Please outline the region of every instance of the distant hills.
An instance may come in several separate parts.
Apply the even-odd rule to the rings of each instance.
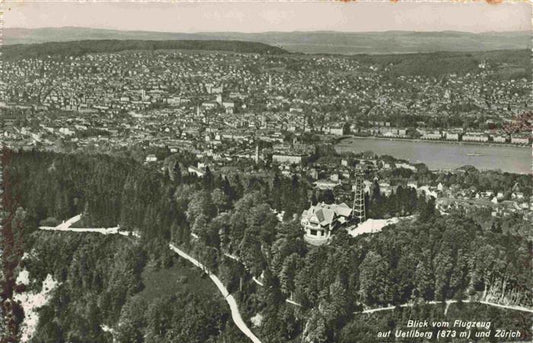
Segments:
[[[57,55],[79,56],[88,53],[111,52],[115,52],[131,50],[146,50],[150,51],[167,49],[174,50],[204,50],[249,53],[274,54],[287,54],[286,50],[261,43],[226,40],[115,40],[106,39],[102,40],[88,40],[74,41],[52,42],[29,44],[23,44],[5,45],[1,47],[2,54],[3,58],[8,59],[23,57],[41,57],[49,55]]]
[[[531,49],[531,32],[470,33],[450,31],[438,32],[415,32],[399,31],[355,33],[326,31],[306,32],[286,32],[240,33],[235,32],[219,33],[180,33],[136,31],[124,31],[101,29],[65,27],[63,28],[45,28],[33,29],[7,28],[3,30],[4,45],[91,40],[107,40],[168,41],[172,40],[217,41],[225,40],[255,42],[265,44],[284,49],[290,52],[311,53],[354,54],[395,54],[444,51],[457,52],[468,52],[502,50],[514,50]]]

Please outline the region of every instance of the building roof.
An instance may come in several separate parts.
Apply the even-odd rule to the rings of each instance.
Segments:
[[[336,206],[335,210],[338,214],[339,215],[345,217],[347,217],[351,215],[352,210],[349,206],[344,203],[342,203],[337,205]]]
[[[326,204],[322,202],[314,206],[311,206],[308,210],[304,210],[302,214],[302,219],[307,220],[307,221],[320,224],[322,226],[331,224],[337,217],[341,217],[345,219],[351,215],[352,209],[344,203],[338,204]]]

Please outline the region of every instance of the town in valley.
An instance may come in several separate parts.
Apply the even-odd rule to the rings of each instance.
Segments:
[[[451,4],[411,3],[396,4],[358,3],[343,4],[342,16],[334,3],[271,3],[274,13],[258,3],[203,3],[31,3],[14,6],[6,16],[0,68],[1,205],[0,342],[155,343],[325,343],[398,342],[529,341],[533,338],[531,272],[533,181],[531,174],[532,121],[530,20],[517,14],[531,13],[531,4],[501,4],[497,15],[486,3]],[[420,31],[420,17],[434,18],[431,25]],[[410,8],[400,20],[394,6]],[[308,16],[291,9],[297,4],[309,10]],[[503,13],[517,21],[494,20]],[[339,23],[347,32],[327,30]],[[445,7],[463,16],[443,15]],[[301,24],[312,20],[315,31]]]

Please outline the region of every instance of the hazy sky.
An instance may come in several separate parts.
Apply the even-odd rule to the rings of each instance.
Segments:
[[[235,2],[215,3],[211,2],[167,3],[93,3],[61,3],[13,2],[4,4],[4,27],[23,27],[27,28],[72,26],[126,30],[182,32],[236,31],[241,32],[330,30],[341,31],[379,31],[394,30],[435,31],[450,30],[475,32],[496,31],[522,31],[531,29],[531,3],[505,3],[497,5],[490,5],[484,2],[462,3],[427,3],[399,2],[395,4],[387,2],[324,2]]]

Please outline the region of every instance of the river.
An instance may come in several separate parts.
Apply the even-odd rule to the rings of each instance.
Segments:
[[[425,164],[431,169],[454,169],[466,165],[471,165],[480,170],[500,170],[506,172],[525,174],[531,173],[532,167],[532,152],[530,147],[521,147],[506,145],[490,144],[476,144],[457,142],[437,142],[414,140],[389,139],[360,137],[351,137],[341,140],[335,147],[338,152],[358,152],[371,151],[379,155],[388,155],[413,162],[420,162]]]

